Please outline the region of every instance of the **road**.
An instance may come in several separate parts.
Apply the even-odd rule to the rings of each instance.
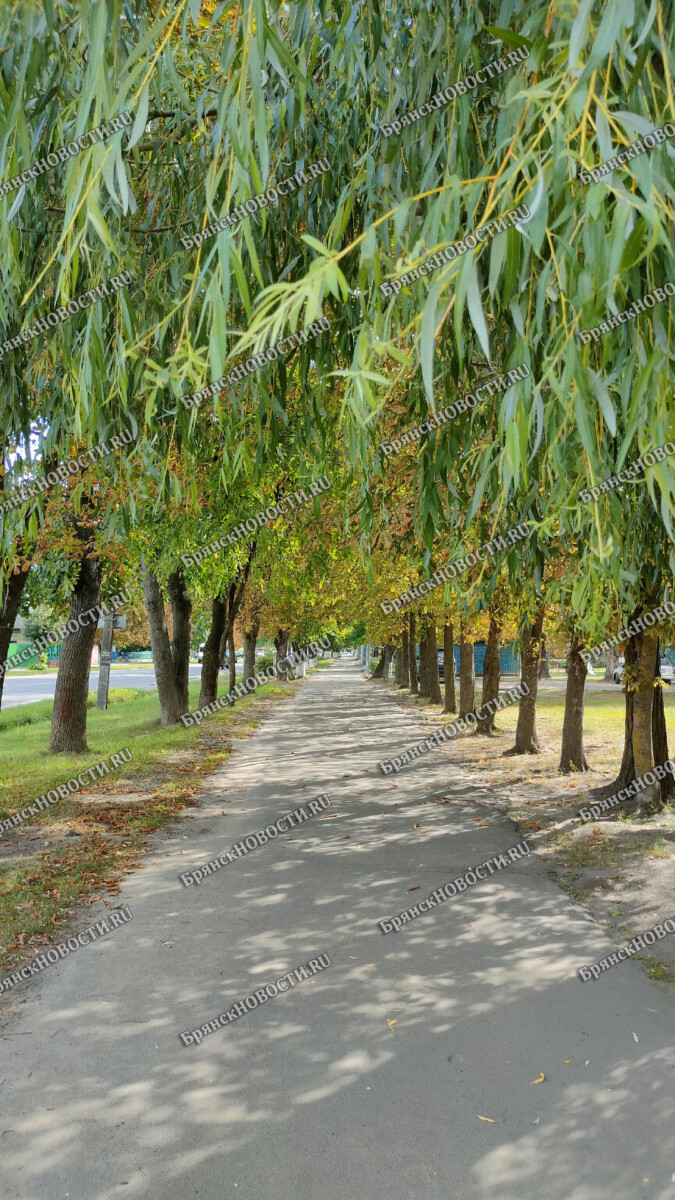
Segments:
[[[376,924],[521,839],[509,821],[492,809],[489,789],[468,786],[439,750],[391,777],[380,774],[376,762],[419,740],[420,717],[361,676],[360,664],[343,660],[307,679],[205,783],[202,804],[156,838],[142,870],[124,878],[115,905],[129,904],[134,920],[2,995],[0,1194],[7,1200],[114,1200],[188,1200],[579,1200],[674,1200],[675,1009],[667,991],[630,960],[583,984],[575,971],[617,949],[583,909],[565,896],[533,853],[387,936]],[[332,807],[187,889],[177,879],[323,791]],[[194,1045],[183,1046],[178,1033],[201,1026],[279,976],[325,953],[332,965]],[[77,931],[107,912],[100,903],[80,916]]]
[[[2,704],[3,709],[47,699],[53,699],[57,676],[56,672],[44,673],[37,672],[24,676],[14,677],[10,675],[6,677],[3,691]],[[127,669],[112,670],[110,674],[110,688],[132,688],[156,690],[155,674],[152,666],[144,668],[135,668],[131,666]],[[89,679],[89,690],[97,692],[99,670],[92,670]],[[201,678],[201,665],[190,664],[190,680]],[[237,663],[238,673],[241,674],[241,665]],[[224,676],[224,671],[221,675],[221,681]]]

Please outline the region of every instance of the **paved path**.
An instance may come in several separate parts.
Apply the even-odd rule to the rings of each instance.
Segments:
[[[416,740],[419,718],[398,707],[349,660],[311,677],[208,781],[203,805],[158,838],[144,869],[125,879],[120,896],[135,919],[1,998],[0,1193],[4,1200],[156,1200],[530,1200],[673,1200],[675,1163],[675,1010],[665,990],[629,961],[582,985],[574,971],[614,948],[586,914],[561,893],[534,855],[385,937],[375,923],[520,840],[509,822],[484,807],[488,794],[449,780],[449,761],[436,752],[392,778],[380,775],[375,762]],[[337,819],[318,816],[186,891],[176,878],[282,814],[327,790]],[[330,968],[187,1049],[177,1034],[204,1023],[277,976],[325,952]],[[429,803],[440,787],[452,803]]]

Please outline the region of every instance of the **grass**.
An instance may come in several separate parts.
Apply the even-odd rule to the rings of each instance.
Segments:
[[[557,845],[565,861],[565,866],[576,868],[601,869],[618,866],[624,861],[642,856],[670,857],[670,852],[663,837],[658,837],[654,840],[646,839],[644,835],[622,835],[617,837],[610,834],[604,835],[599,828],[595,827],[589,840],[581,840],[572,833],[563,836]]]
[[[130,763],[49,808],[8,835],[10,856],[0,863],[0,960],[4,973],[34,956],[69,922],[74,906],[86,900],[92,903],[118,891],[121,876],[141,867],[138,858],[149,834],[168,825],[185,808],[195,804],[203,776],[215,770],[230,754],[228,739],[247,736],[269,708],[265,701],[291,698],[298,685],[268,685],[204,720],[202,727],[160,727],[158,694],[134,689],[111,689],[108,710],[95,709],[95,694],[90,693],[87,737],[89,749],[84,755],[48,755],[52,701],[45,701],[0,713],[0,814],[5,817],[34,801],[36,797],[118,750],[130,747],[133,757]],[[190,687],[190,708],[196,708],[200,682]]]

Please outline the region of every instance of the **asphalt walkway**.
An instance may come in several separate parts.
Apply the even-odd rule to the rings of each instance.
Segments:
[[[491,856],[521,841],[510,822],[489,807],[489,791],[465,786],[439,751],[393,776],[382,777],[376,763],[420,739],[420,720],[362,678],[360,664],[345,659],[313,676],[258,729],[207,782],[202,803],[156,839],[143,869],[126,878],[116,904],[128,904],[134,919],[0,998],[0,1195],[6,1200],[156,1200],[519,1200],[675,1200],[675,1009],[665,985],[654,983],[630,960],[584,984],[575,971],[617,948],[583,911],[562,894],[534,853],[386,937],[376,925]],[[327,791],[331,808],[192,887],[183,888],[177,875],[200,866],[284,813]],[[323,953],[332,966],[204,1039],[201,1045],[183,1046],[178,1033],[201,1026],[262,986]],[[78,930],[108,912],[100,905],[83,913]]]

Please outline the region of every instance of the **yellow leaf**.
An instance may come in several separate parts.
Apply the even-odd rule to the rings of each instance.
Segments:
[[[492,1123],[496,1123],[496,1121],[492,1119],[482,1116],[478,1115],[478,1119],[482,1121]]]
[[[539,1084],[544,1082],[546,1078],[545,1073],[541,1072],[539,1077],[530,1083],[533,1084]]]

